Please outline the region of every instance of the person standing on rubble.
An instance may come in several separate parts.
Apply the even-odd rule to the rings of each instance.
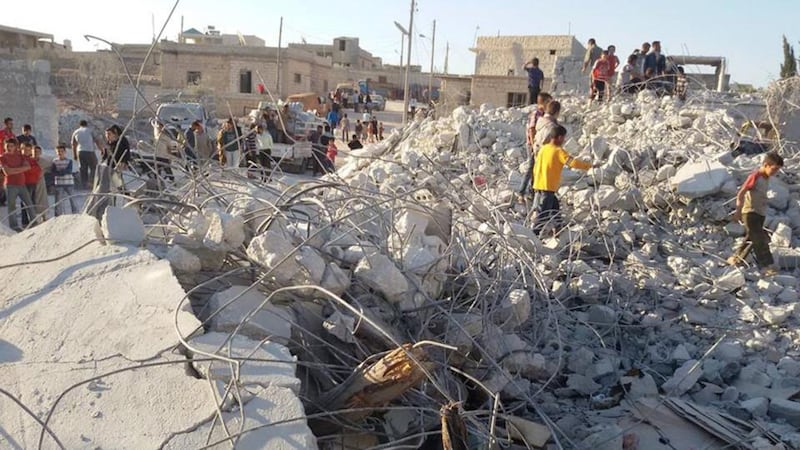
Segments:
[[[122,174],[127,169],[131,158],[129,142],[118,125],[114,124],[105,130],[106,144],[98,170],[92,195],[88,197],[85,207],[86,213],[100,219],[110,202],[109,194],[113,191],[124,189],[124,182]]]
[[[542,89],[545,76],[543,72],[539,67],[539,59],[534,57],[524,65],[523,69],[527,72],[528,76],[529,104],[533,104],[538,101],[538,96]]]
[[[645,72],[645,68],[644,66],[645,60],[650,50],[651,46],[649,42],[645,42],[641,45],[641,49],[633,52],[635,53],[632,54],[636,55],[636,59],[635,63],[636,69],[643,77]]]
[[[529,119],[526,132],[527,142],[527,148],[529,153],[528,164],[525,170],[522,184],[518,193],[518,197],[523,197],[532,193],[532,186],[531,182],[533,169],[535,161],[534,144],[534,140],[536,133],[536,126],[539,119],[544,116],[547,103],[551,101],[551,96],[547,93],[539,93],[537,96],[537,108],[529,114]]]
[[[776,152],[766,153],[761,167],[750,174],[738,192],[736,198],[736,208],[733,217],[736,222],[743,222],[746,231],[745,240],[739,247],[734,255],[728,258],[727,262],[731,265],[735,266],[744,262],[749,253],[753,250],[758,266],[762,269],[765,276],[772,276],[778,273],[774,263],[774,259],[769,247],[769,237],[764,229],[767,209],[767,194],[769,187],[769,179],[779,171],[784,165],[784,159]]]
[[[596,45],[596,40],[593,38],[589,38],[587,45],[587,49],[585,54],[582,68],[582,72],[586,73],[585,72],[593,67],[595,63],[600,57],[602,49]]]
[[[609,52],[605,50],[602,51],[600,59],[595,62],[591,75],[591,88],[594,93],[591,100],[595,99],[599,102],[602,102],[608,90],[608,81],[613,72],[611,70],[612,64],[609,58]]]
[[[643,68],[643,72],[647,74],[648,69],[652,69],[654,78],[665,74],[667,64],[665,55],[662,54],[660,41],[653,41],[651,50],[645,57]]]
[[[537,213],[533,227],[534,234],[540,235],[546,225],[551,224],[555,227],[556,233],[560,230],[562,223],[559,200],[555,195],[560,186],[561,176],[564,164],[574,169],[587,170],[593,167],[591,163],[573,158],[563,148],[567,132],[565,128],[559,125],[553,129],[549,135],[545,145],[541,148],[537,156],[533,173],[534,203]]]
[[[241,160],[241,152],[238,134],[234,125],[233,118],[230,118],[224,122],[223,128],[219,131],[216,139],[218,155],[221,163],[227,168],[238,168]]]
[[[86,120],[79,121],[79,128],[74,131],[71,138],[71,144],[73,152],[73,159],[79,163],[79,168],[81,183],[83,189],[92,189],[94,184],[98,162],[97,154],[95,148],[99,149],[102,154],[103,148],[100,142],[96,139],[89,128]]]

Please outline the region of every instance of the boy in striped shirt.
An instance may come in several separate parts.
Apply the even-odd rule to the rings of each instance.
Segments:
[[[66,146],[60,143],[56,148],[57,158],[53,160],[51,170],[54,176],[55,192],[55,197],[56,201],[55,208],[55,216],[61,215],[63,211],[62,202],[65,200],[69,202],[71,214],[79,213],[73,194],[74,179],[73,172],[73,161],[67,158]]]

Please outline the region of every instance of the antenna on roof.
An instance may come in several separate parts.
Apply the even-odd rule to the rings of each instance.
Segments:
[[[303,37],[301,37],[301,43],[305,45],[306,43],[307,45],[307,42],[305,38]]]

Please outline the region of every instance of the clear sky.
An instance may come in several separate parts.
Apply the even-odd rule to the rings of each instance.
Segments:
[[[573,34],[583,43],[592,36],[601,45],[616,44],[620,56],[627,55],[644,41],[661,40],[665,53],[727,57],[732,81],[764,86],[777,76],[782,58],[781,36],[785,33],[800,55],[800,3],[796,0],[676,0],[666,1],[578,0],[418,0],[411,62],[427,68],[430,63],[431,41],[418,35],[430,36],[432,21],[436,19],[435,69],[443,70],[446,41],[450,43],[449,73],[471,74],[474,67],[474,56],[469,50],[476,35]],[[181,0],[162,37],[176,40],[183,15],[184,28],[194,27],[202,32],[208,24],[225,33],[255,34],[272,46],[277,46],[279,18],[284,17],[283,42],[330,43],[335,36],[359,36],[361,47],[395,65],[400,61],[400,33],[392,23],[396,20],[408,28],[410,0],[372,1],[334,0]],[[157,34],[173,5],[174,0],[82,0],[75,2],[60,0],[6,1],[0,24],[50,33],[59,41],[71,39],[76,50],[90,50],[98,47],[83,40],[83,34],[93,34],[114,42],[146,43],[151,41],[154,22]]]

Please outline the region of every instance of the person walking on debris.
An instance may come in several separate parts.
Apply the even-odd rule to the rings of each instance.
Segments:
[[[736,222],[743,222],[746,231],[745,240],[739,247],[734,255],[728,258],[727,262],[734,266],[744,262],[749,253],[753,250],[758,266],[762,269],[765,276],[771,276],[777,274],[777,269],[774,264],[774,259],[769,247],[769,238],[764,228],[767,206],[767,193],[769,186],[769,179],[779,171],[784,165],[784,159],[776,152],[766,153],[761,167],[750,174],[738,192],[736,198],[736,208],[733,217]]]
[[[539,93],[537,96],[537,108],[529,114],[529,119],[526,132],[527,142],[527,148],[529,153],[528,164],[524,173],[523,181],[517,196],[523,197],[532,193],[532,186],[531,182],[533,169],[535,161],[534,144],[534,140],[536,133],[536,126],[539,119],[544,116],[546,104],[551,100],[551,96],[547,93]]]
[[[380,122],[378,126],[378,140],[380,141],[384,140],[384,126],[383,122]]]
[[[110,202],[109,195],[112,191],[124,190],[124,182],[122,174],[128,167],[131,158],[130,145],[126,137],[122,135],[122,129],[116,124],[105,129],[106,144],[98,170],[94,189],[86,204],[85,209],[87,213],[100,219]]]
[[[354,130],[356,134],[359,138],[359,140],[363,140],[363,125],[360,119],[358,119]]]
[[[21,152],[17,141],[15,137],[4,139],[4,151],[0,156],[0,168],[4,175],[5,190],[7,197],[8,221],[9,227],[17,231],[21,230],[18,225],[17,216],[17,200],[20,199],[22,208],[33,203],[26,185],[25,172],[29,171],[30,167],[28,160]]]
[[[540,150],[537,156],[533,173],[534,201],[537,214],[533,226],[533,232],[539,235],[548,223],[554,225],[556,234],[560,229],[562,221],[560,213],[560,204],[555,192],[560,188],[561,175],[564,165],[577,169],[588,170],[593,167],[591,163],[573,158],[563,148],[567,132],[565,128],[559,125],[552,130],[545,144]]]
[[[539,59],[534,57],[524,65],[523,69],[527,72],[528,76],[529,104],[533,104],[538,101],[538,96],[541,91],[545,77],[543,72],[539,67]]]
[[[54,176],[55,188],[55,216],[58,217],[63,213],[64,207],[63,202],[68,201],[70,208],[70,213],[75,214],[79,213],[73,194],[74,177],[73,172],[73,161],[67,158],[66,146],[60,143],[56,148],[57,156],[52,162],[51,170]]]
[[[102,145],[96,140],[88,126],[88,122],[82,119],[79,123],[79,128],[74,131],[71,138],[71,145],[73,153],[73,159],[79,162],[81,186],[84,189],[93,189],[98,162],[97,154],[95,148],[102,150]]]
[[[162,122],[155,123],[155,170],[160,177],[163,174],[165,180],[174,182],[175,180],[171,165],[171,160],[173,153],[177,151],[178,144],[169,133]]]
[[[326,170],[329,172],[335,172],[335,160],[338,153],[338,149],[335,143],[335,139],[329,139],[327,146],[326,157],[327,157],[326,166]]]

